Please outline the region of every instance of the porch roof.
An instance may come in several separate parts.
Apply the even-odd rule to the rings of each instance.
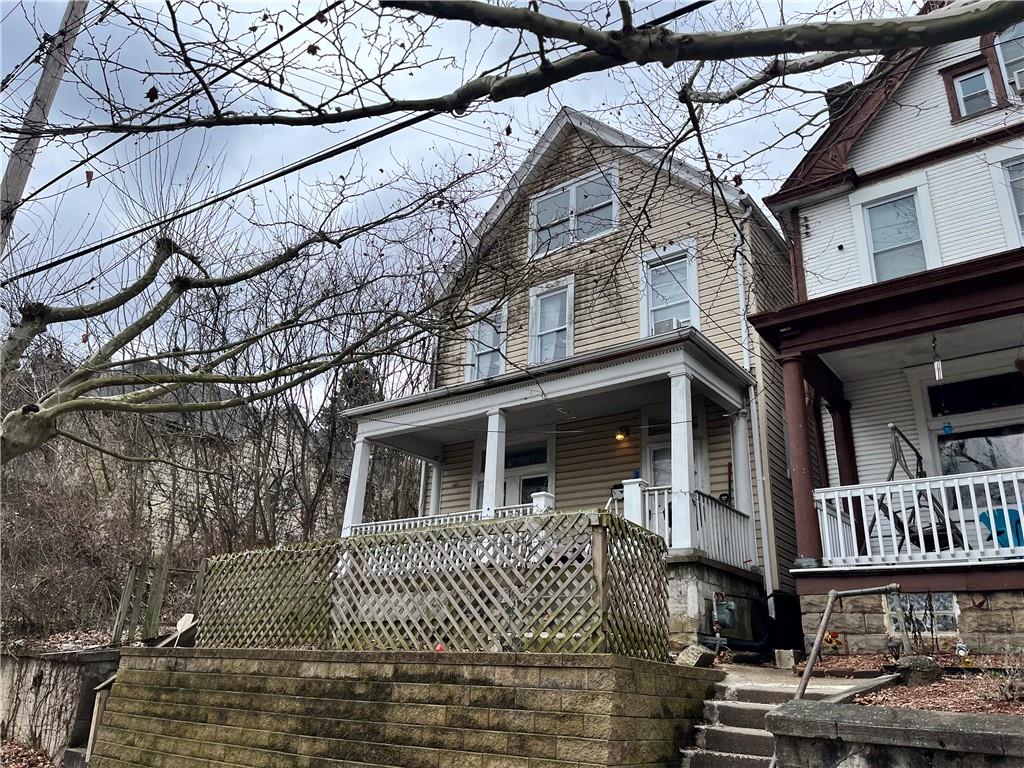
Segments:
[[[553,402],[565,403],[595,397],[605,409],[625,407],[625,393],[641,394],[655,382],[664,381],[667,387],[670,372],[686,370],[700,392],[726,409],[737,410],[745,406],[746,389],[755,382],[751,375],[695,329],[683,329],[677,332],[636,340],[599,351],[487,379],[440,388],[394,400],[349,409],[344,413],[359,422],[359,434],[372,440],[419,432],[449,424],[465,423],[469,419],[485,418],[487,412],[494,409],[505,409],[525,416],[530,413],[530,420],[554,418],[539,412]],[[431,447],[395,444],[396,448],[429,458],[432,452],[423,453]],[[624,392],[624,398],[617,398],[610,404],[606,394],[614,391]]]
[[[1016,248],[992,255],[797,303],[776,311],[752,315],[749,319],[761,335],[782,355],[813,355],[895,339],[1024,312],[1024,248]]]

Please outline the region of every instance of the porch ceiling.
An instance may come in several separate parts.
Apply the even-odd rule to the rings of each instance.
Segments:
[[[932,333],[923,333],[912,336],[820,354],[821,359],[843,380],[861,378],[868,375],[890,372],[913,366],[929,364],[933,361]],[[1024,314],[1016,314],[991,320],[939,330],[934,333],[939,356],[943,361],[1001,350],[1021,347],[1024,336]]]
[[[668,376],[661,380],[624,385],[612,392],[582,393],[562,397],[543,399],[507,412],[506,436],[510,443],[543,440],[555,431],[556,427],[563,432],[572,429],[573,422],[634,411],[646,406],[668,404],[670,397]],[[444,445],[469,441],[486,434],[487,416],[482,412],[460,420],[422,426],[412,431],[375,436],[373,441],[426,459],[439,459]],[[694,393],[701,396],[707,405],[707,415],[711,417],[725,411],[709,397],[709,392],[697,382],[693,382]],[[399,416],[390,422],[398,426]],[[391,420],[390,416],[383,416],[383,420]]]

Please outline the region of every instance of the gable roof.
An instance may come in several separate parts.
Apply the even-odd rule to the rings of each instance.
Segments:
[[[726,203],[739,209],[749,207],[758,226],[783,252],[787,249],[778,228],[759,205],[748,195],[735,187],[723,184],[713,186],[708,174],[692,165],[669,154],[666,160],[665,153],[595,118],[568,107],[563,106],[549,124],[497,198],[475,228],[463,253],[468,254],[488,245],[488,235],[495,231],[496,226],[523,189],[542,172],[544,166],[560,144],[570,133],[581,132],[626,152],[641,161],[668,174],[671,179],[694,190],[724,198]]]
[[[695,167],[670,155],[666,161],[664,153],[645,143],[588,115],[563,106],[550,123],[475,229],[466,250],[471,252],[482,246],[486,246],[488,236],[524,188],[540,174],[545,164],[560,143],[572,132],[584,132],[610,146],[622,149],[643,162],[667,172],[672,179],[693,189],[710,195],[715,192],[708,175]],[[719,194],[731,205],[741,206],[742,192],[732,186],[718,185]],[[755,212],[767,224],[764,214],[754,204]]]
[[[843,108],[842,113],[828,125],[777,192],[765,198],[765,202],[772,211],[777,213],[790,207],[795,200],[813,195],[853,181],[853,174],[848,165],[849,154],[855,143],[907,79],[928,48],[903,49],[884,56],[872,70],[864,82],[858,86]]]

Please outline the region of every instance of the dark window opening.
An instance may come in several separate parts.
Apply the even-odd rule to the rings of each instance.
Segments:
[[[998,408],[1024,405],[1024,374],[1012,372],[946,384],[937,384],[928,388],[929,405],[933,417],[967,413]]]

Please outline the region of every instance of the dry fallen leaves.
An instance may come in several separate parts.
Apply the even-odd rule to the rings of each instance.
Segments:
[[[6,768],[52,768],[52,763],[43,752],[38,751],[16,741],[7,740],[0,743],[0,763]]]
[[[950,712],[968,712],[1024,716],[1024,701],[1013,702],[1002,699],[999,689],[1000,678],[988,673],[948,676],[931,685],[915,687],[895,686],[857,697],[854,703],[880,706]]]

